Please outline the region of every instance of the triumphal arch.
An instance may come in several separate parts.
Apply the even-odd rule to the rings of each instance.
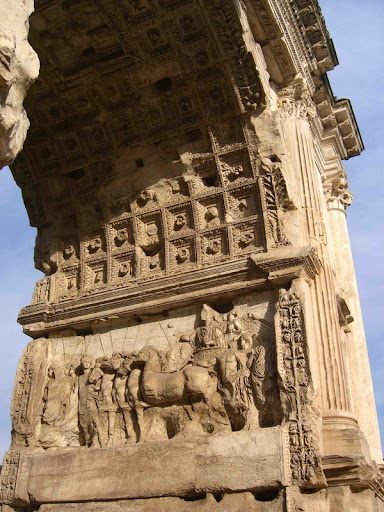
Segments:
[[[346,225],[346,210],[352,200],[342,160],[359,155],[364,148],[350,103],[333,97],[326,73],[339,64],[317,0],[37,0],[33,14],[30,0],[21,0],[1,8],[11,22],[1,30],[1,163],[10,163],[16,183],[20,186],[31,225],[37,228],[34,263],[43,274],[18,318],[30,340],[19,362],[12,403],[12,441],[1,471],[2,511],[76,512],[131,511],[378,512],[384,498],[379,433],[363,327]],[[29,87],[24,104],[31,125],[22,152],[17,156],[29,124],[21,102]],[[29,40],[40,60],[39,79],[37,58],[27,40],[27,21],[30,14]]]

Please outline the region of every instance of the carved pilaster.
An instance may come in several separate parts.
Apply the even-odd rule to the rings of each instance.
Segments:
[[[276,321],[277,359],[281,400],[286,423],[285,427],[288,432],[290,452],[290,464],[292,475],[292,481],[295,485],[318,484],[323,480],[323,476],[320,464],[319,449],[316,432],[316,424],[312,409],[313,387],[302,305],[300,299],[291,291],[281,290],[277,308]]]
[[[322,271],[315,277],[311,292],[312,313],[317,337],[319,341],[317,348],[322,367],[321,380],[323,412],[324,416],[336,418],[342,424],[350,424],[352,413],[350,390],[348,380],[348,370],[342,340],[342,332],[338,321],[337,288],[331,264],[325,224],[326,205],[320,184],[319,164],[317,160],[312,129],[316,120],[316,109],[303,81],[297,79],[293,84],[279,92],[279,111],[282,129],[292,160],[292,165],[298,170],[296,178],[299,191],[298,207],[301,213],[302,232],[312,246],[316,248],[322,265]]]
[[[11,407],[12,433],[12,447],[26,447],[33,446],[37,432],[41,411],[40,404],[43,391],[50,350],[50,344],[48,340],[44,339],[39,339],[33,341],[27,345],[19,362],[16,378]]]
[[[20,459],[20,452],[13,450],[9,450],[4,457],[3,464],[1,472],[0,485],[0,504],[10,504],[14,501],[15,495],[16,482]]]

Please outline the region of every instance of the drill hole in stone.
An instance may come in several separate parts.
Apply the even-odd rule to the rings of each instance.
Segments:
[[[82,52],[82,56],[89,57],[93,56],[97,53],[96,52],[95,48],[91,46],[92,47],[90,47],[86,49]]]
[[[70,172],[69,175],[72,179],[76,180],[80,179],[84,177],[86,173],[84,168],[80,168]]]
[[[160,92],[164,93],[168,91],[172,88],[172,81],[170,77],[166,77],[164,78],[159,80],[154,83],[155,88]]]
[[[139,169],[140,169],[144,167],[144,160],[142,159],[137,159],[135,160],[136,168]]]

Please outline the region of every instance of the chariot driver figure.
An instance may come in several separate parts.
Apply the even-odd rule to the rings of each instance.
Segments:
[[[227,348],[222,328],[222,323],[217,318],[217,313],[211,308],[204,303],[201,314],[201,318],[203,325],[196,330],[196,334],[195,343],[197,348],[223,347]]]

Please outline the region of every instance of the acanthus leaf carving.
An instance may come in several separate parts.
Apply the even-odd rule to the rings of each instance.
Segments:
[[[325,192],[327,199],[327,203],[330,205],[334,204],[335,202],[340,204],[341,208],[345,209],[352,204],[353,194],[349,190],[349,183],[347,179],[347,175],[344,173],[340,176],[336,176],[331,179],[327,180],[324,186]]]
[[[290,243],[283,232],[281,216],[282,211],[296,208],[288,195],[286,184],[281,169],[281,165],[278,161],[269,159],[264,159],[262,166],[262,176],[267,217],[268,224],[267,231],[275,246],[284,245]]]
[[[284,116],[294,117],[298,119],[309,120],[313,119],[316,114],[316,106],[312,98],[305,81],[299,74],[288,86],[281,89],[278,93],[278,102],[280,114]]]

